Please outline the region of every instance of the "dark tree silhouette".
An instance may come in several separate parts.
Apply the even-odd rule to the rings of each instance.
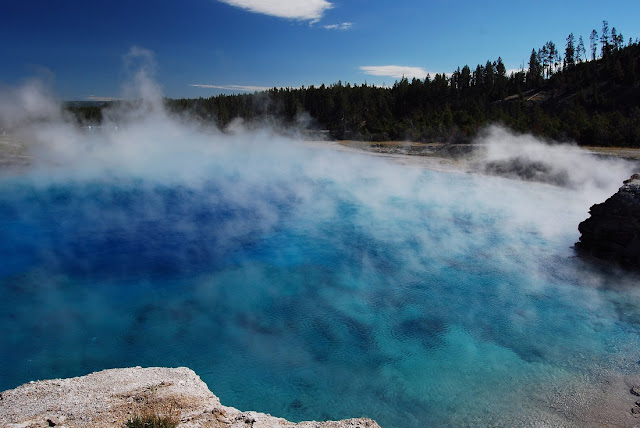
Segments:
[[[508,74],[501,56],[472,68],[467,65],[455,69],[450,77],[442,73],[420,79],[403,77],[390,87],[380,87],[366,84],[354,85],[340,81],[334,84],[296,88],[274,88],[261,93],[217,96],[208,98],[165,100],[169,110],[182,113],[187,112],[203,123],[212,123],[224,129],[236,118],[243,118],[249,127],[253,121],[299,126],[301,117],[306,114],[306,132],[327,134],[330,138],[376,141],[405,139],[415,141],[440,142],[469,142],[479,130],[491,123],[501,123],[519,132],[528,132],[555,140],[572,140],[585,145],[640,146],[640,43],[631,41],[626,47],[618,30],[608,30],[608,23],[604,20],[602,38],[594,29],[590,35],[591,61],[587,61],[587,55],[581,35],[576,48],[573,32],[567,37],[562,60],[554,42],[548,41],[539,49],[532,49],[527,68]],[[103,111],[112,108],[116,103],[73,105],[67,107],[83,125],[100,123]],[[599,60],[596,53],[600,41],[604,53]]]

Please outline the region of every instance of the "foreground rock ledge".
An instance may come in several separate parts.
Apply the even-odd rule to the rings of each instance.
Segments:
[[[175,416],[180,422],[179,427],[241,427],[356,428],[379,428],[377,423],[369,419],[362,418],[339,421],[294,423],[266,414],[251,411],[242,412],[234,408],[221,405],[220,401],[207,387],[197,374],[186,367],[174,368],[129,368],[105,370],[80,377],[33,382],[4,392],[0,396],[0,427],[29,428],[54,426],[59,427],[122,427],[131,416],[148,412]]]

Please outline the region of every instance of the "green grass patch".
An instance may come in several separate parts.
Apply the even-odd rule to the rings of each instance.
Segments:
[[[176,428],[179,422],[176,418],[170,416],[150,415],[136,415],[130,419],[125,423],[124,427],[129,428]]]

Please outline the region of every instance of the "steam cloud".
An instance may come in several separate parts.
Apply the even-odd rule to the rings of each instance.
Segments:
[[[1,246],[0,285],[34,293],[28,302],[11,303],[27,292],[16,292],[0,305],[0,321],[10,332],[0,344],[0,378],[21,381],[32,375],[68,376],[114,364],[140,364],[122,357],[127,351],[150,364],[164,363],[157,355],[179,355],[166,364],[191,364],[237,407],[256,408],[304,419],[352,417],[359,411],[395,427],[399,422],[465,425],[488,410],[501,425],[522,425],[508,404],[518,400],[517,413],[539,415],[551,406],[524,395],[519,380],[541,395],[554,388],[585,388],[584,364],[621,366],[637,349],[633,314],[640,298],[636,291],[620,295],[597,292],[613,281],[572,258],[578,223],[586,217],[589,207],[611,195],[635,167],[627,161],[597,158],[576,147],[553,145],[493,127],[477,140],[484,150],[475,160],[478,170],[520,173],[519,166],[557,178],[554,183],[526,182],[502,177],[404,167],[375,156],[334,150],[329,142],[313,143],[280,135],[272,129],[250,130],[240,124],[223,131],[165,111],[159,86],[148,77],[153,74],[152,53],[136,47],[125,57],[131,65],[132,83],[125,92],[139,101],[107,112],[100,130],[79,129],[41,85],[34,82],[1,94],[0,127],[24,146],[33,159],[29,168],[0,177],[11,190],[0,214],[28,225],[42,223],[52,230],[32,238],[10,228],[0,232],[3,242],[15,242],[23,257]],[[46,368],[59,366],[46,358],[76,346],[86,350],[85,359],[68,365],[68,372],[34,371],[11,351],[17,348]],[[32,322],[35,311],[55,328],[48,350],[34,349],[29,335],[42,335],[42,325]],[[124,282],[136,298],[113,300],[109,284]],[[253,396],[237,392],[238,377],[250,392],[272,384],[274,393]],[[463,399],[472,415],[448,411]],[[147,284],[159,272],[168,276],[155,289]],[[72,296],[65,294],[75,280],[85,286]],[[212,335],[217,346],[206,347],[201,335]],[[87,334],[98,342],[95,355],[87,345]],[[402,412],[416,412],[415,420],[407,422]],[[38,265],[50,269],[38,275]]]
[[[243,177],[235,187],[224,190],[237,204],[264,212],[264,217],[276,221],[278,213],[268,211],[253,194],[252,188],[265,189],[265,183],[280,185],[302,202],[298,206],[316,205],[323,199],[307,184],[329,179],[348,189],[354,198],[380,212],[388,211],[386,205],[389,198],[396,197],[431,201],[455,211],[460,204],[474,216],[483,215],[467,207],[476,206],[505,213],[504,228],[532,227],[546,236],[570,236],[567,247],[577,240],[577,224],[586,216],[590,205],[606,200],[635,169],[635,164],[624,160],[599,158],[575,146],[549,144],[527,135],[516,135],[501,127],[489,127],[475,142],[481,148],[474,160],[475,169],[494,173],[497,168],[504,175],[521,176],[524,168],[534,181],[541,177],[555,185],[529,183],[525,192],[509,180],[478,175],[463,175],[468,182],[464,197],[448,191],[448,174],[431,177],[428,182],[424,182],[424,171],[400,167],[369,155],[339,152],[326,143],[306,143],[297,138],[280,136],[275,130],[266,128],[249,130],[236,121],[225,131],[203,125],[184,117],[170,115],[164,108],[160,88],[152,79],[154,68],[153,53],[134,46],[124,58],[132,81],[124,89],[125,96],[140,100],[123,108],[106,110],[103,126],[92,132],[78,128],[40,84],[33,82],[5,93],[3,99],[9,101],[0,105],[0,127],[17,136],[32,157],[31,175],[46,181],[75,179],[80,180],[119,179],[135,177],[159,183],[201,186],[213,174]],[[330,200],[327,205],[318,207],[318,212],[330,217],[335,204]],[[481,240],[485,231],[475,230],[474,235]],[[449,211],[443,218],[456,216]],[[463,173],[451,173],[452,178]]]

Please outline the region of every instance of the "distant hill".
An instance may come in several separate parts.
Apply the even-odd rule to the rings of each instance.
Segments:
[[[404,140],[420,142],[468,142],[483,128],[492,123],[500,123],[518,132],[529,133],[556,141],[574,141],[582,145],[640,147],[640,42],[631,40],[625,45],[621,35],[613,28],[609,33],[607,21],[603,21],[602,36],[592,31],[589,62],[582,37],[577,42],[572,33],[567,39],[563,58],[552,41],[531,52],[528,68],[507,75],[501,57],[472,69],[466,65],[450,74],[438,74],[420,79],[402,78],[391,87],[336,83],[328,86],[292,88],[276,88],[260,93],[218,96],[207,98],[166,100],[167,107],[174,112],[188,112],[201,121],[213,123],[224,129],[235,118],[241,118],[250,123],[266,121],[287,127],[293,126],[339,139],[371,141]],[[99,105],[68,105],[81,123],[99,123],[103,109],[112,107],[110,103]],[[599,45],[601,54],[595,55]]]

